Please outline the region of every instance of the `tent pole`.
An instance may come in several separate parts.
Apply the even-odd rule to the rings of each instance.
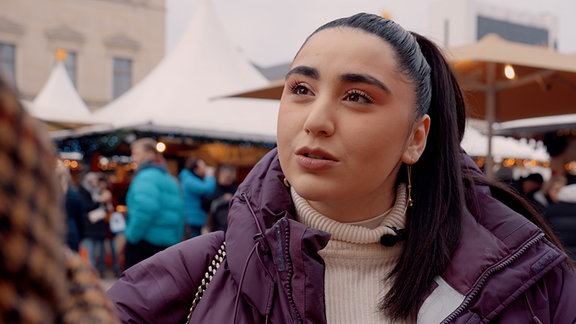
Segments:
[[[494,177],[494,169],[493,153],[492,155],[493,149],[492,145],[493,137],[493,124],[495,120],[496,100],[496,88],[495,79],[496,67],[496,63],[492,62],[487,62],[487,80],[486,105],[487,103],[486,111],[486,115],[488,144],[485,167],[485,172],[488,178],[493,179]]]

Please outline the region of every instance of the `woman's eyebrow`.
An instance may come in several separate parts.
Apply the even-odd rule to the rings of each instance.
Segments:
[[[287,79],[290,75],[295,74],[300,74],[311,78],[317,80],[319,79],[319,74],[317,69],[311,67],[305,66],[297,66],[292,69],[286,74],[285,79]]]
[[[371,76],[363,74],[348,73],[341,76],[341,81],[345,82],[358,83],[364,83],[377,86],[389,94],[391,94],[391,90],[384,83],[377,79]],[[311,67],[305,66],[297,66],[292,69],[286,74],[285,78],[287,78],[291,75],[296,74],[300,74],[311,78],[317,80],[319,79],[319,73],[317,69]]]
[[[360,74],[349,73],[347,74],[342,75],[341,80],[342,82],[364,83],[377,86],[389,94],[391,94],[391,92],[390,88],[385,85],[384,83],[377,79],[368,75]]]

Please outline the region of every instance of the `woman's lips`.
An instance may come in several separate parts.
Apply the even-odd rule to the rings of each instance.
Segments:
[[[296,151],[296,157],[298,164],[302,167],[307,170],[314,171],[319,171],[328,169],[332,167],[339,162],[334,157],[324,150],[318,149],[303,148]]]

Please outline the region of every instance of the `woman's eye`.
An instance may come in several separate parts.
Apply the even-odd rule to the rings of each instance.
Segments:
[[[291,86],[291,93],[298,95],[306,95],[310,94],[310,90],[305,86],[301,84],[296,84],[293,86]]]
[[[345,100],[354,102],[367,104],[368,103],[372,103],[373,101],[371,97],[364,93],[359,91],[351,91],[346,95]]]

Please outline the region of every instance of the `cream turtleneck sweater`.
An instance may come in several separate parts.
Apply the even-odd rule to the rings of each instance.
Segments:
[[[398,186],[395,205],[386,212],[371,219],[355,223],[341,223],[333,220],[321,214],[311,207],[309,203],[291,188],[291,193],[299,220],[307,226],[325,231],[331,234],[331,238],[326,247],[319,252],[325,263],[325,291],[326,313],[328,323],[394,323],[378,310],[378,304],[390,288],[390,283],[383,281],[396,264],[402,250],[402,244],[397,244],[391,247],[385,247],[379,243],[382,234],[395,234],[388,226],[405,229],[406,187],[403,183]]]

